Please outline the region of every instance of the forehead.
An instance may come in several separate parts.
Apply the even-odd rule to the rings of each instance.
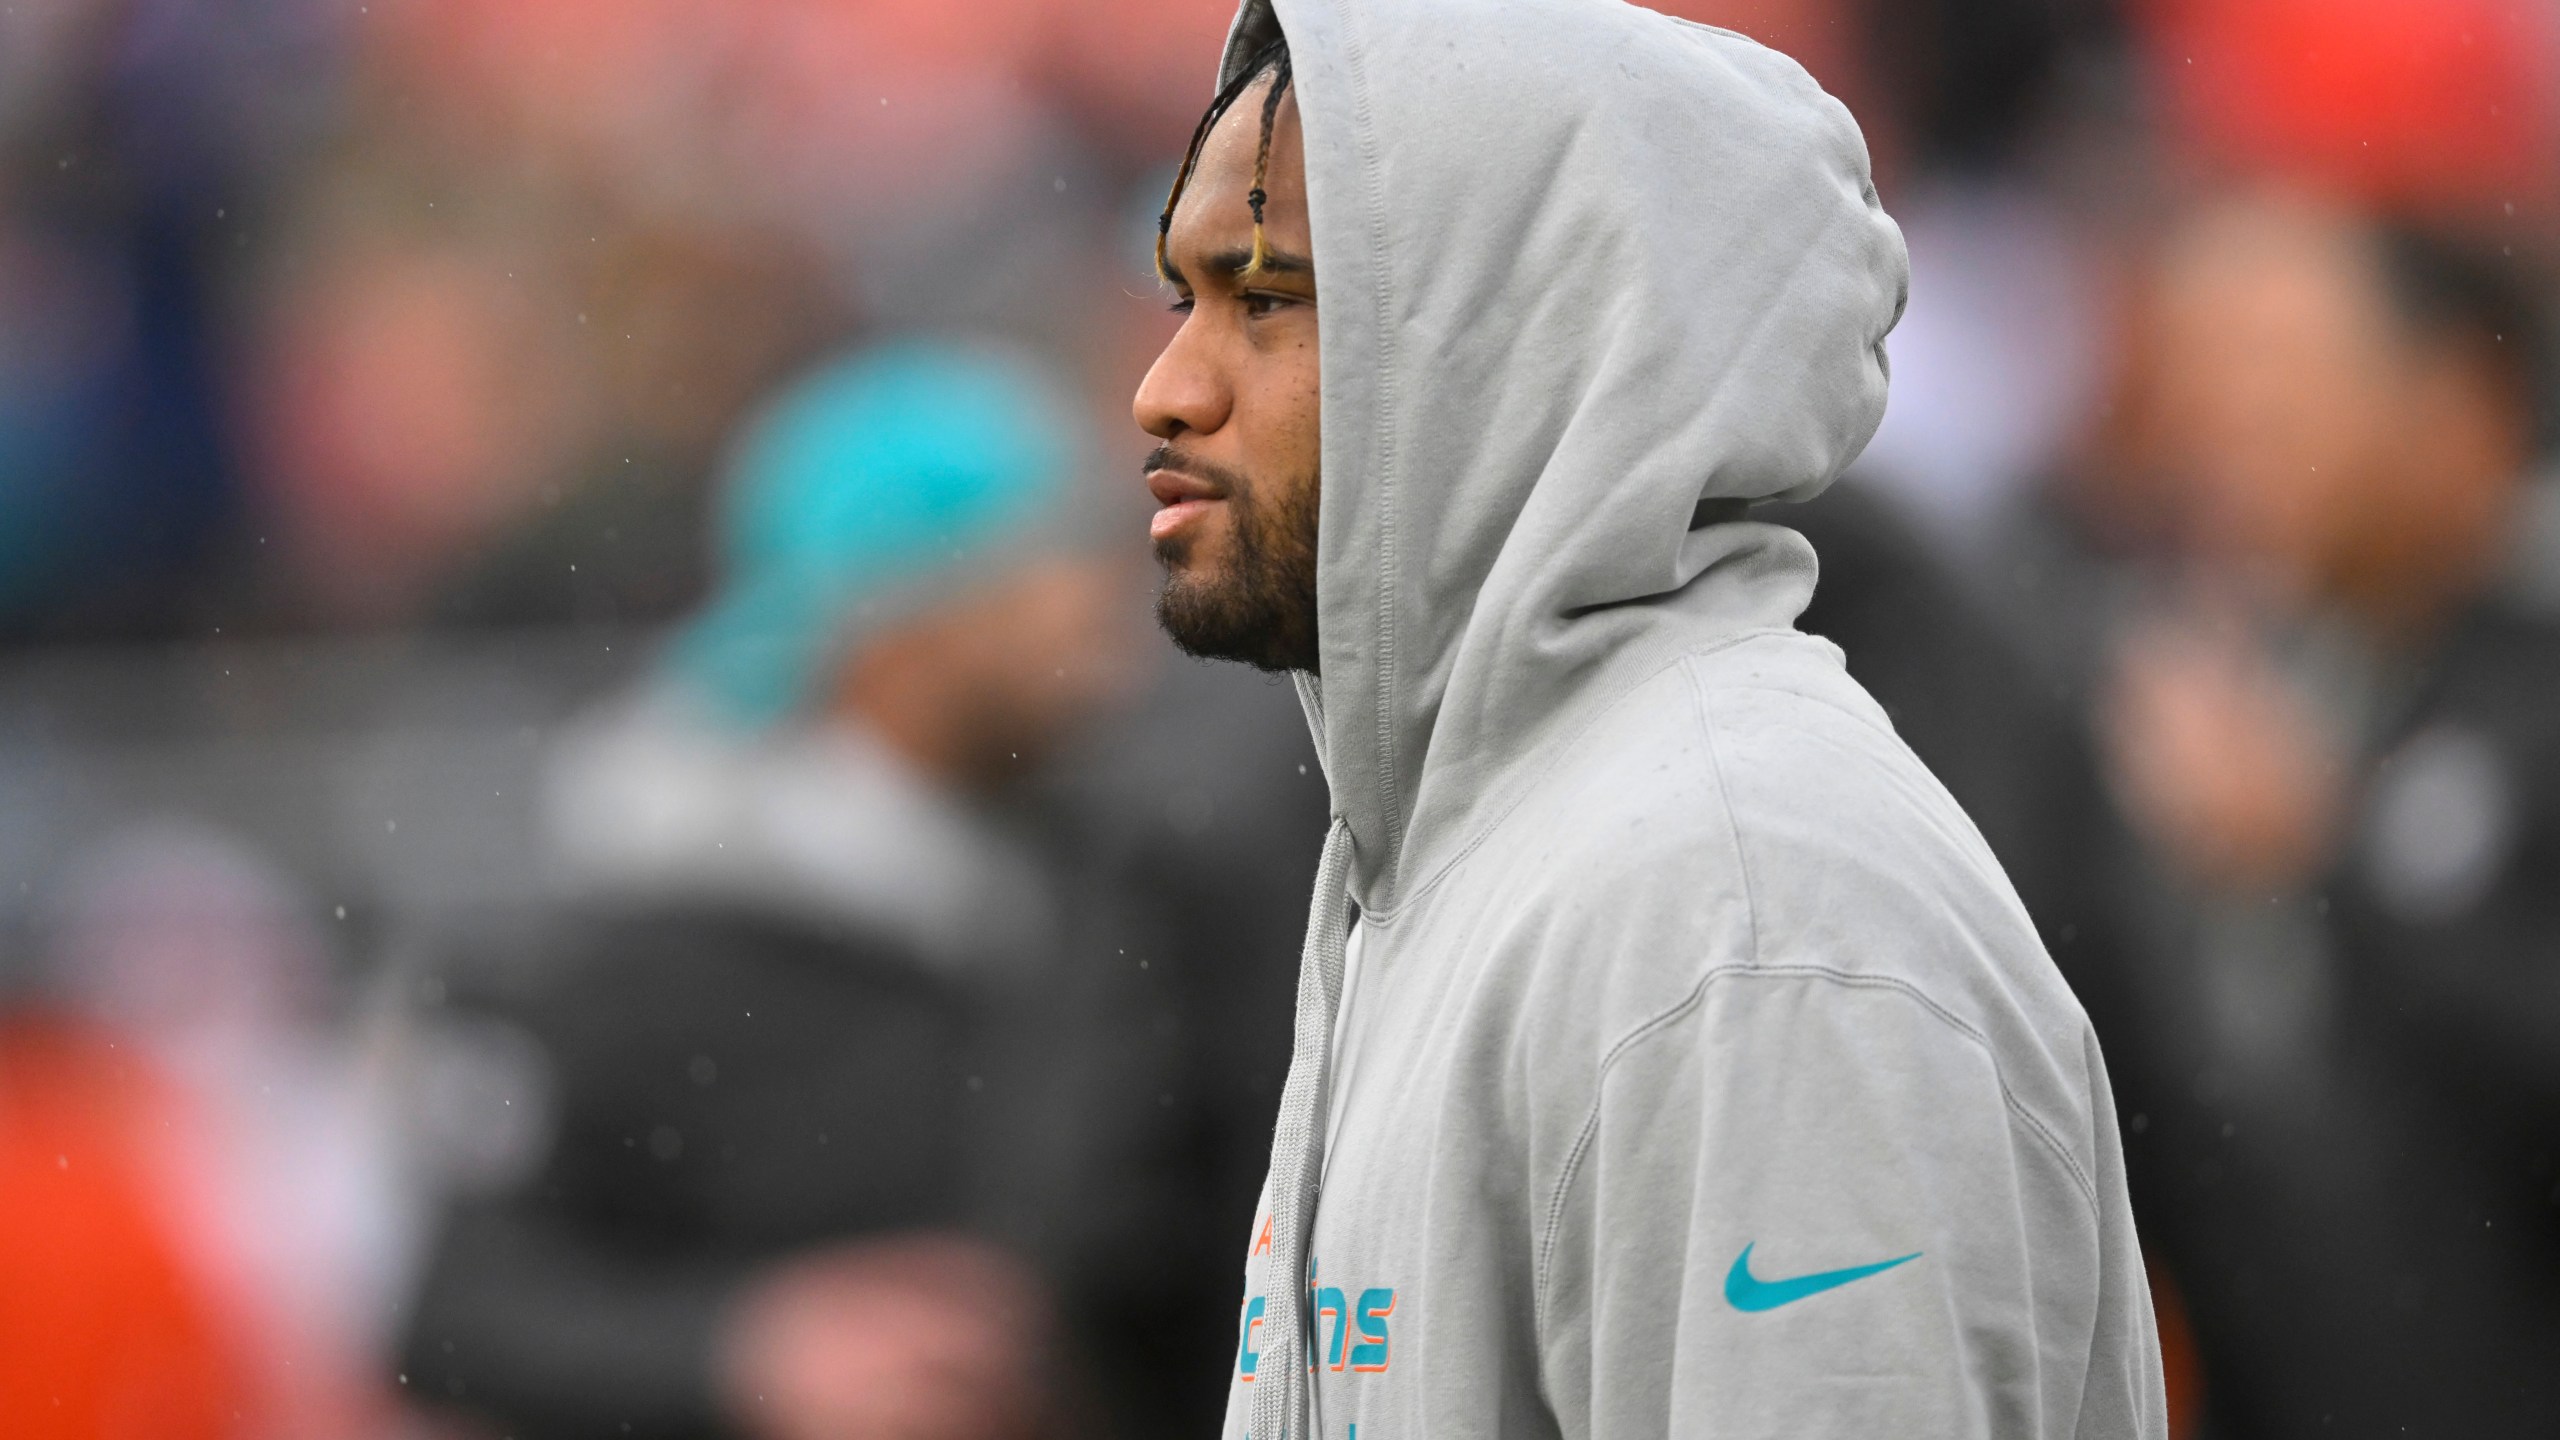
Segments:
[[[1174,216],[1176,230],[1202,226],[1215,231],[1250,227],[1251,216],[1247,201],[1261,148],[1262,114],[1272,81],[1267,75],[1241,94],[1208,134]],[[1263,176],[1267,225],[1278,228],[1303,219],[1304,170],[1302,137],[1294,88],[1283,96],[1272,126],[1270,149]]]

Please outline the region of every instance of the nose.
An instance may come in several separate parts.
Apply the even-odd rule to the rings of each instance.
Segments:
[[[1144,432],[1160,440],[1172,440],[1184,434],[1212,434],[1226,423],[1232,407],[1233,388],[1216,356],[1216,349],[1195,316],[1186,316],[1140,384],[1133,401],[1133,418]]]

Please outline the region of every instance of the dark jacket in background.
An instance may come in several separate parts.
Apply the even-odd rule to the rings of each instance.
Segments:
[[[424,1395],[501,1419],[521,1437],[719,1435],[710,1364],[725,1310],[757,1272],[806,1248],[899,1229],[959,1224],[968,1219],[985,1091],[971,1089],[986,1025],[969,997],[929,978],[891,943],[744,911],[587,913],[562,920],[558,952],[533,961],[550,971],[505,1010],[539,1040],[550,1061],[559,1131],[547,1164],[521,1192],[463,1206],[450,1219],[410,1331],[408,1381]]]
[[[572,737],[554,768],[555,855],[572,899],[533,942],[485,977],[481,999],[538,1041],[550,1076],[555,1139],[538,1173],[509,1192],[460,1203],[449,1216],[408,1333],[406,1378],[419,1397],[492,1418],[518,1438],[721,1436],[714,1370],[725,1318],[745,1287],[770,1267],[823,1246],[922,1229],[961,1229],[1008,1246],[1045,1269],[1074,1244],[1075,1145],[1105,1128],[1091,1117],[1090,1012],[1061,956],[1075,930],[1029,845],[900,771],[874,747],[824,735],[740,749],[640,708]]]
[[[2127,1118],[2128,1169],[2147,1252],[2173,1277],[2202,1370],[2200,1432],[2207,1440],[2560,1434],[2560,884],[2560,607],[2548,592],[2560,566],[2548,498],[2527,505],[2515,582],[2461,617],[2421,662],[2365,660],[2354,704],[2371,708],[2345,839],[2332,869],[2301,895],[2221,900],[2152,878],[2148,860],[2099,861],[2091,875],[2117,874],[2131,943],[2122,966],[2095,967],[2056,948],[2099,1026]],[[2030,505],[1976,589],[2081,708],[2106,667],[2113,613],[2130,598],[2129,568],[2085,544],[2058,504]],[[1984,829],[2036,909],[2033,861],[2021,869],[1988,819]],[[1913,744],[1936,767],[1939,759],[1914,711]],[[1945,686],[1937,702],[1961,708],[1960,686]]]
[[[2244,1047],[2230,1046],[2198,1075],[2196,1117],[2178,1141],[2188,1298],[2208,1362],[2214,1436],[2512,1436],[2560,1434],[2560,883],[2560,623],[2503,599],[2465,616],[2416,672],[2402,675],[2372,750],[2341,857],[2307,905],[2300,988],[2308,1039],[2294,1073],[2252,1074]]]

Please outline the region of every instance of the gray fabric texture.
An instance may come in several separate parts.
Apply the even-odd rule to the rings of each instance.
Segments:
[[[1303,984],[1292,1092],[1250,1249],[1227,1434],[1359,1436],[2161,1435],[2159,1359],[2104,1068],[2087,1023],[1975,829],[1823,643],[1792,629],[1817,573],[1801,535],[1739,516],[1746,503],[1812,496],[1857,455],[1879,420],[1908,267],[1852,118],[1791,61],[1736,35],[1597,0],[1250,0],[1228,44],[1226,74],[1285,27],[1304,123],[1322,338],[1321,681],[1303,684],[1361,914],[1345,981]]]

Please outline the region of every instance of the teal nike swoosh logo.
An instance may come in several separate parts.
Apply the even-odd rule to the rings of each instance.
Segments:
[[[1746,1244],[1726,1276],[1725,1296],[1736,1309],[1747,1312],[1768,1311],[1897,1267],[1921,1256],[1919,1252],[1879,1262],[1778,1280],[1764,1281],[1753,1276],[1748,1268],[1754,1244]]]

